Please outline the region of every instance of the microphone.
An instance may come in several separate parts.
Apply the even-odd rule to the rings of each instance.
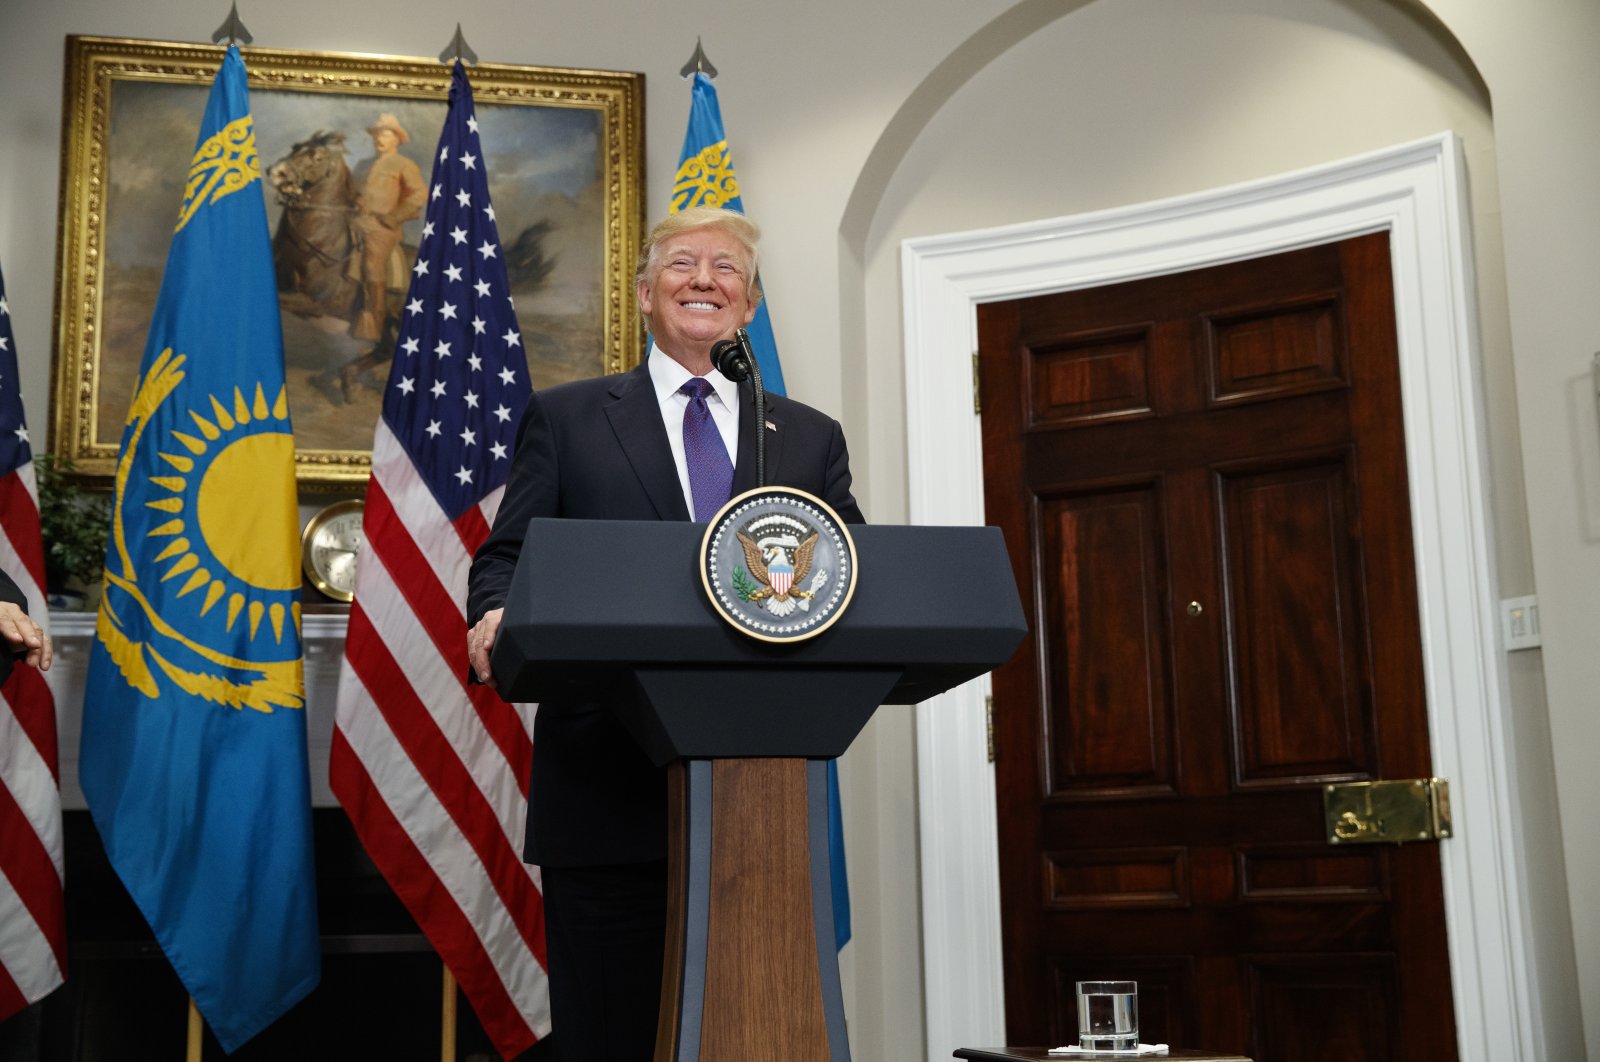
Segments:
[[[710,356],[713,366],[724,376],[734,382],[741,382],[750,377],[752,361],[748,351],[738,338],[719,341],[712,346]],[[745,330],[740,329],[738,334],[743,335]]]
[[[751,347],[747,330],[742,327],[736,330],[734,339],[722,340],[712,346],[710,356],[713,366],[723,375],[736,383],[752,378],[755,419],[756,486],[766,486],[765,449],[766,398],[759,368]]]

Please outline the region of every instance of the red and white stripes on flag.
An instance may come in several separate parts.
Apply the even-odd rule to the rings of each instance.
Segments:
[[[433,169],[430,192],[376,433],[332,751],[331,783],[367,851],[456,978],[496,1048],[507,1059],[521,1053],[550,1030],[542,899],[538,872],[521,861],[532,750],[532,707],[508,705],[488,688],[468,684],[466,595],[471,556],[487,536],[502,495],[515,431],[531,389],[487,180],[488,163],[465,70],[457,61]]]
[[[467,683],[465,600],[470,556],[487,535],[504,488],[498,488],[452,523],[385,422],[379,422],[364,513],[364,537],[341,678],[330,774],[333,789],[352,820],[367,851],[457,978],[497,1049],[509,1059],[550,1031],[539,871],[521,861],[532,745],[532,707],[506,704],[491,689]]]
[[[33,666],[19,665],[0,689],[0,1021],[48,994],[63,982],[67,965],[63,891],[63,851],[57,751],[57,722],[53,696],[43,676]],[[42,544],[33,464],[29,461],[0,476],[0,566],[25,594],[31,616],[42,627],[48,628]]]

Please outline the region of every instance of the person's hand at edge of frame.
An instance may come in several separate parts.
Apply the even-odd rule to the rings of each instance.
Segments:
[[[39,625],[33,621],[21,607],[12,602],[0,602],[0,633],[12,655],[41,671],[49,670],[52,657],[52,645],[49,637]]]

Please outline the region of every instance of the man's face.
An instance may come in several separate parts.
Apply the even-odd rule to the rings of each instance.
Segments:
[[[717,227],[692,229],[672,237],[662,249],[660,269],[652,280],[640,283],[638,294],[642,311],[649,315],[656,346],[679,360],[703,356],[713,342],[732,337],[736,329],[751,322],[756,311],[747,294],[750,280],[744,248],[738,240]]]
[[[393,130],[386,128],[379,128],[372,136],[376,150],[381,154],[387,154],[396,150],[399,140],[398,136]]]

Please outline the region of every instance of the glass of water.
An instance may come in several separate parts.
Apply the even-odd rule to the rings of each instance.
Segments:
[[[1137,984],[1133,981],[1086,981],[1077,983],[1077,1008],[1079,1031],[1079,1045],[1083,1050],[1100,1051],[1136,1051],[1139,1045]]]

